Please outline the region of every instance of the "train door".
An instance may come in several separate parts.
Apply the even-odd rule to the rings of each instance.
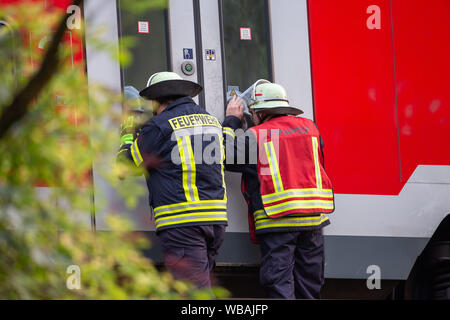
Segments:
[[[220,30],[217,5],[211,7],[210,1],[188,1],[180,0],[156,1],[144,10],[135,10],[135,3],[128,1],[103,0],[99,1],[88,1],[85,6],[88,78],[93,82],[99,82],[118,92],[131,85],[139,91],[146,87],[147,81],[151,74],[161,71],[174,71],[184,78],[201,84],[206,89],[193,100],[203,106],[211,113],[223,119],[224,111],[224,97],[223,93]],[[148,194],[144,178],[140,177],[139,203],[135,209],[129,209],[108,182],[101,178],[100,172],[107,169],[112,163],[96,163],[94,167],[95,211],[95,230],[108,230],[106,219],[108,214],[122,212],[134,222],[135,230],[144,232],[151,236],[155,229],[148,200]],[[131,40],[136,43],[130,49],[132,56],[131,63],[125,66],[115,61],[105,53],[95,51],[95,41],[90,39],[90,34],[94,35],[97,29],[103,29],[102,39],[109,41],[117,53]],[[208,48],[208,62],[204,54],[204,48]],[[201,15],[215,22],[200,20]],[[112,161],[115,157],[112,151],[109,157]],[[107,206],[98,206],[101,201]],[[205,23],[209,26],[201,30]],[[121,105],[111,107],[121,109]],[[203,12],[209,12],[208,16]]]
[[[242,92],[258,79],[265,79],[279,83],[286,88],[290,103],[301,108],[304,112],[304,116],[314,119],[312,100],[309,49],[308,24],[306,1],[281,1],[273,0],[269,1],[253,0],[240,1],[222,0],[219,3],[219,13],[222,20],[222,34],[224,69],[224,89],[227,98],[235,90]],[[248,211],[240,190],[241,174],[227,173],[227,182],[229,197],[228,209],[230,220],[227,234],[218,261],[242,265],[248,265],[259,264],[259,248],[250,242],[248,232]]]

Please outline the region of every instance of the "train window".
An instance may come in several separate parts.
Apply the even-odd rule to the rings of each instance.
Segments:
[[[122,68],[122,80],[123,86],[133,86],[139,90],[144,88],[149,77],[153,73],[170,69],[170,62],[168,28],[168,22],[167,5],[157,8],[151,8],[137,13],[126,6],[126,3],[131,1],[119,0],[119,32],[121,37],[133,37],[136,41],[130,50],[132,55],[132,60],[130,64]]]
[[[225,62],[227,89],[235,88],[242,92],[246,90],[249,86],[259,79],[265,79],[272,81],[271,53],[268,8],[268,0],[219,0],[222,13]]]

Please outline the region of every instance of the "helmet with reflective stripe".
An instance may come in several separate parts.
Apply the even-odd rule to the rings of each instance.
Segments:
[[[285,89],[281,85],[270,82],[266,80],[258,80],[253,86],[253,91],[251,101],[249,108],[254,110],[257,112],[264,112],[268,114],[283,114],[298,115],[304,113],[301,109],[290,105],[287,96]]]
[[[194,82],[182,79],[177,73],[171,72],[159,72],[152,75],[149,79],[147,83],[147,87],[138,94],[146,99],[151,100],[164,97],[175,96],[187,96],[194,97],[200,93],[203,89],[202,86]]]

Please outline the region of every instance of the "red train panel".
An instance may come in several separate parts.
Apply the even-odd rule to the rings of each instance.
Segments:
[[[412,1],[404,0],[395,0],[392,7],[393,17],[397,98],[399,114],[399,122],[402,180],[406,182],[418,164],[431,165],[450,165],[450,145],[448,141],[450,137],[450,32],[450,0],[435,0],[431,1],[419,0]]]
[[[397,194],[401,189],[399,157],[398,130],[395,103],[392,32],[389,0],[377,1],[380,11],[381,29],[368,29],[367,22],[371,15],[367,13],[367,9],[374,1],[360,0],[334,1],[330,0],[308,1],[310,33],[311,64],[315,118],[325,142],[326,168],[331,177],[336,192],[348,194]]]

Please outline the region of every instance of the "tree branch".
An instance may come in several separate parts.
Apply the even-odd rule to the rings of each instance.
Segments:
[[[70,14],[65,14],[61,19],[57,31],[53,36],[49,47],[44,57],[44,59],[39,69],[32,77],[29,81],[15,96],[10,105],[6,106],[0,116],[0,139],[2,139],[13,125],[21,120],[27,113],[34,98],[38,96],[51,79],[58,69],[60,61],[58,56],[59,46],[66,30],[66,22]],[[83,0],[74,0],[73,5],[80,6]]]

